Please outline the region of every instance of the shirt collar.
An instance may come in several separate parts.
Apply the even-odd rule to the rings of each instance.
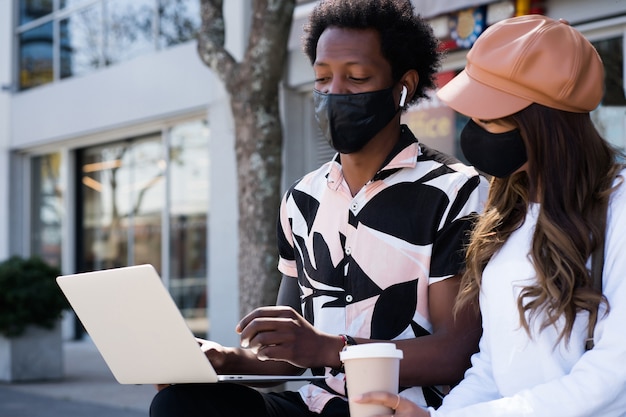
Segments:
[[[411,168],[415,166],[418,158],[422,152],[417,140],[409,128],[405,125],[401,125],[401,129],[400,138],[383,163],[381,168],[376,174],[372,180],[382,179],[396,171],[402,168]],[[326,175],[328,187],[334,190],[338,189],[342,182],[343,176],[340,158],[340,154],[336,153],[329,165],[328,170]]]

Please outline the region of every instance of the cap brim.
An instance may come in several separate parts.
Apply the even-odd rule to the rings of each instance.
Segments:
[[[470,77],[464,69],[463,71],[437,91],[438,98],[456,111],[470,117],[489,120],[505,117],[513,114],[529,106],[533,102],[486,85]]]

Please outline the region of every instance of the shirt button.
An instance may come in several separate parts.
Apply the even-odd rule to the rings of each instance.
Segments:
[[[346,247],[345,250],[345,254],[349,256],[350,254],[351,256],[351,249],[350,247]]]
[[[348,302],[348,303],[352,302],[353,298],[352,295],[347,295],[345,298],[346,302]]]
[[[356,211],[358,208],[358,203],[354,202],[353,202],[351,206],[351,210],[354,211]]]

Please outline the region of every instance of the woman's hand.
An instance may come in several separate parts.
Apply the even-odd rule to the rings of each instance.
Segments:
[[[382,405],[391,408],[394,412],[394,417],[429,417],[429,413],[414,403],[398,395],[387,392],[377,391],[379,392],[370,392],[358,397],[352,398],[349,400],[362,404],[373,404]],[[380,417],[384,416],[376,416]]]

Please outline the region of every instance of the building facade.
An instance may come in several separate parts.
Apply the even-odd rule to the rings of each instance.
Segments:
[[[233,122],[227,96],[218,78],[198,59],[192,34],[199,25],[198,0],[0,0],[0,253],[0,260],[14,254],[37,254],[69,273],[151,262],[156,267],[194,332],[226,344],[238,343],[233,328],[238,320],[237,251],[237,204]],[[607,70],[605,99],[592,116],[603,133],[616,147],[626,148],[626,102],[624,98],[624,34],[626,30],[626,0],[546,0],[542,2],[527,0],[483,1],[478,7],[475,0],[413,0],[418,12],[429,19],[447,52],[438,81],[443,84],[464,67],[466,52],[482,30],[494,22],[513,15],[538,12],[566,20],[579,29],[597,46]],[[300,176],[330,159],[332,151],[319,134],[312,111],[313,70],[300,48],[302,26],[315,2],[304,0],[296,7],[282,92],[284,131],[284,189]],[[421,141],[462,158],[458,145],[458,133],[466,120],[433,98],[402,115]],[[250,13],[250,0],[230,0],[224,4],[227,24],[227,47],[235,57],[243,56]],[[75,337],[73,317],[68,314],[67,337]]]

